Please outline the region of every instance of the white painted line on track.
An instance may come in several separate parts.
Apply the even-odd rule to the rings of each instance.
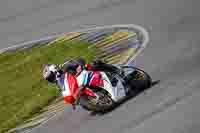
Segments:
[[[52,40],[59,36],[60,35],[56,35],[52,36],[49,36],[41,38],[37,40],[28,41],[26,42],[11,46],[6,48],[0,49],[0,54],[7,51],[12,50],[14,50],[20,48],[28,47],[29,45],[29,47],[32,46],[33,46],[38,43],[47,41]]]
[[[58,112],[60,113],[56,113],[52,116],[46,120],[42,122],[42,123],[35,127],[27,131],[21,132],[24,133],[30,133],[32,131],[37,129],[41,127],[45,124],[50,120],[51,120],[56,117],[57,117],[65,112]]]

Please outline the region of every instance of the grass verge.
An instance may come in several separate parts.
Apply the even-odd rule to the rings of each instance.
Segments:
[[[67,58],[71,58],[82,57],[89,61],[93,59],[97,49],[93,48],[89,50],[88,47],[90,44],[86,42],[80,41],[67,41],[58,43],[56,43],[53,45],[48,45],[50,46],[44,45],[35,47],[28,50],[18,50],[15,52],[9,52],[0,54],[0,81],[1,85],[0,90],[0,132],[4,132],[11,128],[15,127],[16,125],[20,124],[24,121],[40,111],[42,107],[46,106],[51,100],[56,98],[59,94],[58,90],[57,90],[55,85],[48,84],[47,82],[43,80],[41,76],[41,72],[43,64],[52,63],[60,64],[64,62]]]

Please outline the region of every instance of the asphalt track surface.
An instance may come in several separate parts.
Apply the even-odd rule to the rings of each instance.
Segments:
[[[160,80],[160,83],[147,90],[136,97],[125,103],[115,110],[102,116],[91,116],[85,111],[80,109],[74,112],[67,107],[65,112],[44,124],[40,127],[31,131],[31,133],[98,133],[161,133],[199,133],[200,129],[200,90],[199,92],[200,82],[199,75],[200,59],[200,36],[200,19],[199,10],[200,1],[196,0],[106,0],[56,0],[43,0],[39,1],[31,0],[8,0],[0,2],[0,32],[1,48],[7,47],[13,44],[27,40],[37,39],[40,37],[53,33],[70,31],[82,27],[86,28],[95,25],[99,26],[117,24],[138,24],[143,26],[149,30],[151,35],[151,42],[146,48],[142,54],[137,58],[136,65],[141,67],[151,75],[154,80]]]

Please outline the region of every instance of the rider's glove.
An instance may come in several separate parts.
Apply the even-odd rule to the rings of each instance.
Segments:
[[[76,105],[74,104],[72,104],[72,109],[75,110],[76,110]]]

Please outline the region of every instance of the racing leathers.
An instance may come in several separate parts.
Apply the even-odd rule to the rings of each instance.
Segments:
[[[102,86],[103,84],[101,79],[101,75],[100,72],[96,71],[93,71],[92,68],[91,64],[85,64],[85,69],[83,69],[79,72],[75,73],[77,74],[72,74],[64,70],[63,73],[59,74],[58,73],[56,77],[57,85],[58,85],[60,89],[65,102],[73,105],[77,99],[78,96],[80,91],[87,86]],[[71,63],[70,65],[72,66]]]

